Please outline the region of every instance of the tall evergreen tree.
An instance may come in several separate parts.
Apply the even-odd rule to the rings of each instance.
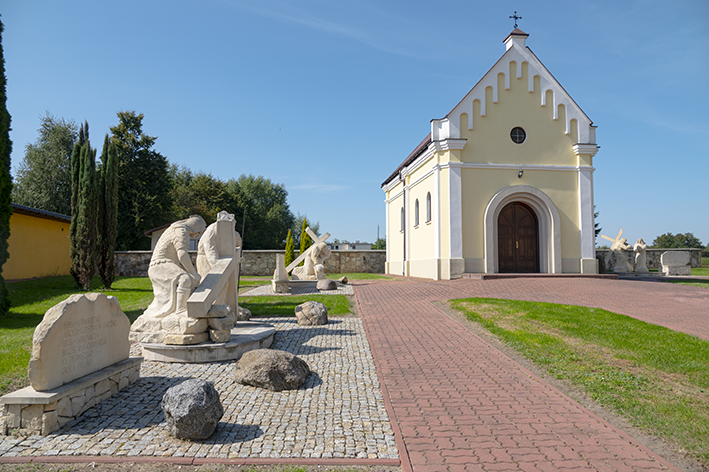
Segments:
[[[118,218],[118,160],[115,145],[109,141],[108,135],[106,135],[101,156],[101,167],[99,176],[98,235],[97,261],[99,275],[105,287],[110,288],[115,277],[114,272],[114,253],[116,245]]]
[[[169,165],[167,159],[152,148],[157,138],[145,134],[142,129],[143,114],[138,114],[134,111],[118,112],[119,124],[111,128],[111,141],[116,147],[118,159],[118,185],[121,190],[118,199],[118,210],[121,217],[118,222],[117,249],[125,250],[150,249],[150,240],[143,234],[146,230],[156,227],[170,221],[172,208],[171,191],[172,184],[169,175]]]
[[[293,238],[291,234],[291,230],[288,230],[288,234],[286,239],[285,252],[285,265],[286,267],[290,264],[295,260],[294,243]]]
[[[8,248],[8,239],[10,235],[10,218],[12,213],[11,202],[12,181],[10,172],[12,143],[9,137],[11,118],[6,106],[6,80],[2,42],[3,25],[0,20],[0,270],[9,257]],[[0,274],[0,317],[4,316],[10,306],[7,289],[3,279]]]
[[[95,168],[95,160],[96,150],[90,147],[88,123],[85,123],[80,132],[80,141],[76,144],[72,154],[72,220],[70,228],[72,266],[70,272],[79,287],[89,291],[92,277],[95,273],[96,261],[98,191]]]
[[[312,239],[309,235],[306,230],[308,227],[307,219],[304,217],[303,219],[301,232],[300,235],[300,254],[303,254],[313,243]]]

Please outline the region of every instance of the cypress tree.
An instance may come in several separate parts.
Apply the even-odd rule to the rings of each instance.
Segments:
[[[8,246],[8,240],[10,233],[10,218],[12,213],[11,200],[12,181],[10,172],[12,143],[9,137],[11,118],[6,106],[6,81],[2,43],[3,25],[0,21],[0,270],[9,257]],[[0,274],[0,318],[5,315],[10,306],[7,289],[3,279]]]
[[[110,288],[115,277],[114,272],[114,253],[116,245],[118,218],[118,160],[115,145],[109,141],[108,135],[106,135],[101,156],[101,167],[99,178],[98,229],[98,249],[97,254],[99,275],[105,287]]]
[[[97,214],[98,198],[98,192],[95,169],[95,160],[96,150],[90,147],[88,123],[85,124],[80,135],[80,141],[75,147],[72,154],[72,222],[70,228],[72,266],[70,271],[78,286],[84,290],[89,290],[92,278],[96,269]],[[76,148],[81,144],[80,149]]]
[[[304,217],[303,219],[301,232],[300,237],[300,254],[303,254],[313,243],[312,238],[307,234],[306,228],[308,228],[307,219]],[[304,262],[300,264],[301,266]]]
[[[291,230],[288,230],[288,233],[286,241],[285,252],[285,265],[286,267],[290,264],[295,260],[294,243],[293,236],[292,238]]]

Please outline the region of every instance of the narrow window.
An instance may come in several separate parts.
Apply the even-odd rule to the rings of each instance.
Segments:
[[[415,216],[414,214],[415,220],[415,226],[419,226],[419,203],[418,199],[416,199],[415,204]]]
[[[405,216],[404,209],[402,206],[401,211],[401,231],[403,232],[405,229]]]
[[[431,196],[430,192],[427,193],[426,202],[426,221],[427,223],[431,221]]]

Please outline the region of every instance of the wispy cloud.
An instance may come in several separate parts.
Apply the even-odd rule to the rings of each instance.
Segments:
[[[296,185],[288,186],[288,189],[309,191],[317,193],[333,193],[349,189],[352,187],[345,185],[323,184],[302,184]]]
[[[310,13],[303,8],[297,7],[292,3],[273,3],[273,8],[264,8],[263,4],[256,5],[239,2],[228,4],[241,8],[246,9],[260,16],[282,22],[295,24],[331,35],[352,40],[381,51],[391,54],[420,59],[426,56],[410,46],[417,38],[405,38],[397,34],[387,34],[392,28],[383,29],[377,26],[371,15],[377,16],[382,20],[390,23],[397,20],[402,23],[411,23],[407,20],[395,17],[388,12],[379,8],[368,7],[363,5],[368,12],[372,27],[370,30],[326,19],[322,16]],[[408,28],[414,28],[411,24]]]

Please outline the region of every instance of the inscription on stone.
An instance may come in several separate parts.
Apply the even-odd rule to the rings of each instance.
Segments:
[[[37,391],[49,390],[128,358],[130,346],[128,339],[130,322],[122,311],[116,298],[97,293],[73,295],[47,311],[42,321],[35,330],[33,341],[33,349],[29,367],[30,384]]]

